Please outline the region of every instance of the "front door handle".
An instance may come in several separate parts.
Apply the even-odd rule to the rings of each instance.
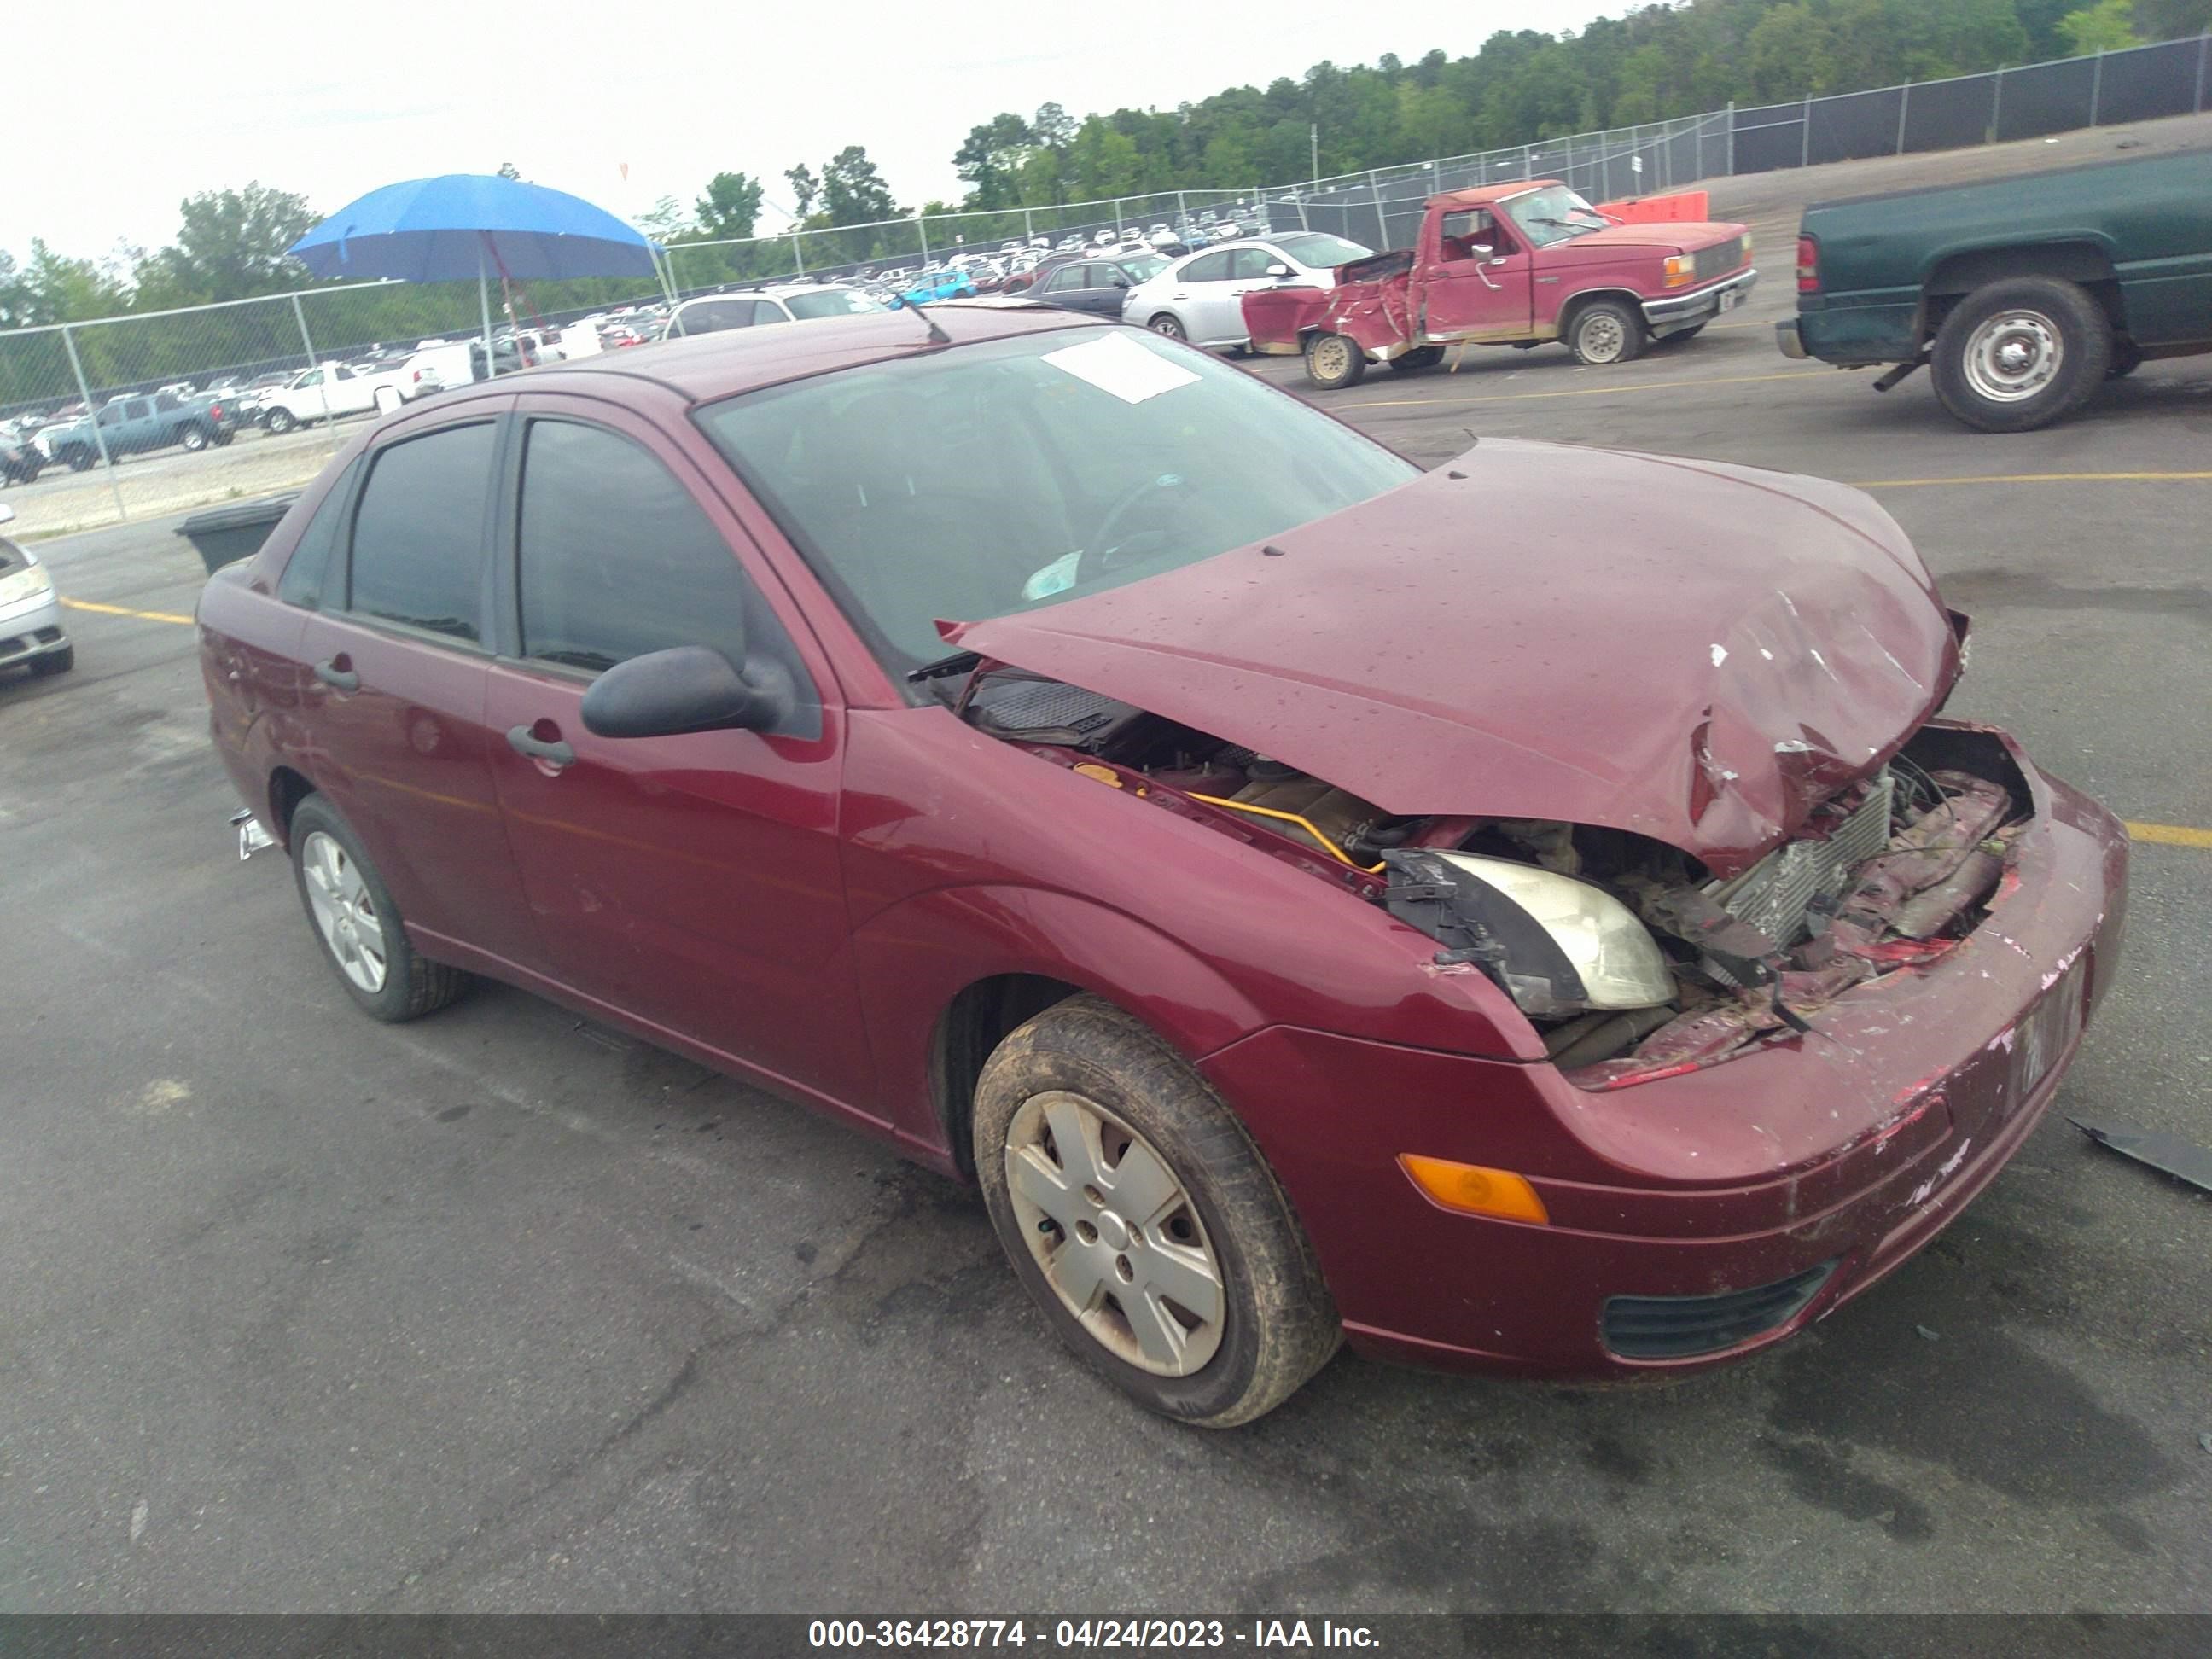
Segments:
[[[349,659],[343,653],[331,659],[315,665],[313,671],[318,678],[326,684],[338,690],[349,693],[357,691],[360,686],[360,676],[349,666]]]
[[[520,755],[544,762],[556,769],[564,768],[573,763],[575,757],[573,747],[564,741],[538,739],[530,726],[516,726],[508,729],[506,735],[509,744]]]

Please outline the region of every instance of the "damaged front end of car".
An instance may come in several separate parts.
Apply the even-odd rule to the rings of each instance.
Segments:
[[[982,661],[955,702],[962,718],[988,734],[1304,868],[1435,941],[1425,971],[1487,977],[1529,1021],[1548,1060],[1581,1089],[1610,1091],[1706,1067],[1764,1044],[1814,1030],[1823,1011],[1864,983],[1927,968],[1955,948],[1988,918],[2032,820],[2033,793],[1997,734],[1940,720],[1927,723],[1877,766],[1833,787],[1790,838],[1725,877],[1680,848],[1619,827],[1468,813],[1395,816],[1328,780],[1128,703],[1000,662]]]

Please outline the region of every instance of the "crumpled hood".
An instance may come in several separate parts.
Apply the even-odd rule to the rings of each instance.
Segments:
[[[1516,441],[1487,440],[1450,465],[1371,501],[1255,544],[1121,587],[957,629],[963,647],[1116,698],[1297,767],[1397,815],[1465,814],[1562,820],[1630,830],[1677,846],[1729,875],[1797,832],[1814,805],[1890,755],[1941,704],[1958,672],[1958,641],[1926,569],[1887,514],[1848,486],[1750,468]]]
[[[1746,228],[1739,223],[1718,222],[1653,222],[1614,225],[1552,245],[1547,251],[1547,258],[1577,251],[1663,248],[1672,251],[1692,252],[1721,243],[1744,234]]]

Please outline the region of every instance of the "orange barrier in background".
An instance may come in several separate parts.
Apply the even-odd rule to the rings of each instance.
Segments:
[[[1597,204],[1598,211],[1627,223],[1671,222],[1710,222],[1709,193],[1702,190],[1649,198],[1622,200]]]

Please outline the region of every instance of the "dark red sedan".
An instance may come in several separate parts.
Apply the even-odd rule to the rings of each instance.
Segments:
[[[1490,440],[1431,473],[1229,365],[1139,331],[989,302],[708,336],[466,389],[382,421],[335,459],[258,555],[210,581],[198,614],[214,737],[246,801],[290,854],[315,938],[351,999],[386,1021],[428,1013],[480,974],[507,981],[874,1131],[931,1167],[977,1182],[1016,1273],[1066,1340],[1139,1401],[1194,1423],[1244,1422],[1286,1398],[1338,1346],[1441,1366],[1614,1379],[1706,1365],[1776,1342],[1873,1285],[1953,1220],[2035,1127],[2116,969],[2127,848],[2111,815],[2035,768],[2004,732],[1942,719],[1965,636],[1897,525],[1844,486],[1721,465]]]

